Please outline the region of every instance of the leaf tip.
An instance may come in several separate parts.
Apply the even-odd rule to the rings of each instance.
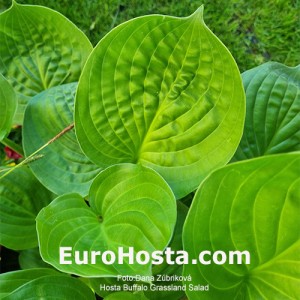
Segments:
[[[203,16],[204,6],[203,4],[189,17],[191,18],[201,20],[199,21],[203,22]]]
[[[16,7],[20,5],[14,0],[12,0],[12,4],[11,7]]]

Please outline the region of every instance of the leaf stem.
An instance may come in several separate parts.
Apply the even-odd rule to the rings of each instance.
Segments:
[[[7,176],[10,173],[16,169],[36,159],[34,158],[36,157],[41,158],[36,155],[42,150],[58,139],[62,136],[69,131],[74,128],[74,124],[71,124],[65,128],[54,137],[45,144],[30,155],[17,165],[8,170],[7,172],[0,177],[0,180]]]

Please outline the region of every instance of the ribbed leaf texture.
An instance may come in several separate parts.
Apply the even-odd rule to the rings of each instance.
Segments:
[[[134,247],[134,254],[141,250],[150,252],[157,250],[162,251],[170,242],[176,222],[176,202],[173,193],[162,177],[151,169],[131,164],[123,164],[114,166],[104,170],[97,176],[92,184],[89,196],[89,207],[81,196],[77,194],[66,194],[55,199],[51,204],[41,211],[37,217],[37,229],[41,254],[43,259],[61,271],[89,277],[98,277],[124,275],[152,275],[151,263],[141,264],[136,263],[132,264],[125,258],[123,264],[119,263],[117,258],[113,264],[104,264],[100,258],[96,263],[82,264],[76,264],[74,259],[76,251],[89,251],[101,251],[113,251],[118,258],[118,247],[123,247],[124,252],[128,252],[129,247]],[[59,258],[59,247],[72,247],[73,264],[61,264]]]
[[[300,242],[299,235],[300,181],[299,177],[300,161],[300,153],[294,153],[273,155],[236,163],[222,168],[212,173],[203,183],[196,194],[185,223],[183,233],[183,240],[184,248],[192,258],[197,258],[200,252],[206,250],[213,252],[221,250],[227,254],[227,263],[218,265],[211,260],[211,264],[184,265],[184,274],[192,277],[192,284],[209,285],[209,292],[190,291],[186,292],[190,300],[201,299],[297,299],[300,291],[300,269],[299,260]],[[233,263],[229,264],[229,251],[250,251],[250,264],[245,264],[245,255],[239,264],[236,256]]]
[[[300,65],[296,67],[290,67],[274,62],[269,62],[243,73],[242,76],[246,92],[246,104],[247,102],[245,127],[241,142],[234,156],[233,160],[242,160],[269,154],[283,153],[300,150]]]
[[[75,124],[78,140],[85,154],[96,164],[103,167],[123,162],[138,163],[152,168],[161,174],[172,188],[177,198],[181,198],[194,190],[209,172],[227,163],[233,155],[241,137],[245,111],[244,92],[239,72],[235,62],[228,50],[206,26],[203,21],[203,7],[187,18],[178,18],[158,15],[136,18],[115,28],[100,41],[89,58],[80,79],[75,103]]]
[[[16,92],[18,101],[18,108],[14,119],[15,123],[22,124],[24,112],[26,106],[31,97],[48,88],[66,83],[78,81],[81,71],[86,60],[92,49],[90,42],[84,34],[72,23],[62,15],[57,12],[45,7],[28,5],[21,5],[13,1],[12,7],[0,14],[0,72],[5,76]]]

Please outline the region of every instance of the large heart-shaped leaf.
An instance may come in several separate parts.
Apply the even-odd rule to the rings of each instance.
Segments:
[[[114,29],[101,40],[89,58],[79,82],[75,108],[75,124],[77,136],[82,149],[93,162],[104,167],[123,162],[140,163],[156,170],[163,176],[172,188],[177,198],[184,196],[195,189],[206,175],[214,169],[227,163],[233,155],[241,137],[245,114],[244,92],[239,71],[230,53],[212,32],[204,24],[202,7],[188,18],[178,18],[158,15],[141,17],[127,22]]]
[[[203,251],[222,251],[228,256],[225,264],[217,264],[208,254],[204,256],[206,261],[211,260],[211,264],[190,264],[184,266],[184,274],[192,276],[192,282],[185,282],[196,286],[209,284],[209,291],[204,292],[187,289],[188,299],[297,299],[300,291],[300,263],[299,259],[300,243],[299,235],[300,183],[299,175],[300,165],[300,153],[294,153],[268,156],[230,165],[213,172],[202,184],[196,194],[184,225],[183,238],[184,248],[192,258],[197,258],[199,253]],[[229,261],[230,251],[248,251],[250,255],[250,264],[246,264],[246,255],[241,255],[243,261],[239,263],[235,254],[231,265]],[[217,259],[220,263],[220,254]]]
[[[91,289],[87,287],[84,283],[79,280],[50,269],[30,269],[32,270],[27,270],[4,273],[5,274],[0,275],[0,281],[1,299],[5,300],[28,299],[71,299],[94,300],[95,298],[94,294]]]
[[[32,173],[26,166],[18,168],[8,175],[0,180],[0,218],[1,222],[0,231],[0,240],[2,245],[10,249],[19,250],[36,247],[38,243],[37,238],[35,219],[36,216],[40,210],[51,202],[53,195],[41,185]]]
[[[251,158],[263,155],[287,152],[300,150],[300,65],[292,68],[275,62],[269,62],[253,69],[247,71],[242,74],[243,81],[246,92],[246,100],[247,104],[245,126],[243,136],[237,151],[234,156],[234,160],[239,160]]]
[[[83,196],[87,196],[91,182],[101,169],[90,162],[82,152],[77,141],[74,131],[70,131],[43,149],[40,153],[43,157],[31,163],[30,166],[33,172],[40,181],[49,189],[58,195],[66,193],[76,192]],[[24,115],[23,138],[23,145],[26,156],[28,156],[48,142],[69,125],[73,123],[73,117],[74,97],[77,85],[76,83],[70,83],[49,89],[35,96],[29,103]]]
[[[128,275],[134,275],[138,274],[151,275],[151,261],[143,265],[135,262],[132,265],[126,257],[123,264],[118,263],[118,248],[123,247],[124,252],[129,253],[129,247],[133,247],[134,255],[140,250],[151,252],[164,249],[171,239],[176,220],[176,202],[172,191],[163,179],[155,171],[138,165],[125,164],[111,167],[101,172],[94,181],[91,187],[89,198],[90,208],[78,194],[68,194],[57,198],[47,207],[42,210],[37,217],[37,226],[41,255],[44,260],[62,271],[90,277],[115,276],[119,274]],[[96,263],[82,264],[75,264],[74,259],[75,251],[80,251],[82,260],[82,251],[101,251],[99,252],[112,251],[116,256],[116,262],[106,265],[99,256]],[[60,264],[59,247],[72,247],[72,264]]]
[[[15,94],[13,89],[6,79],[0,74],[0,141],[9,133],[13,122],[13,118],[17,107],[17,103]]]
[[[7,79],[16,91],[18,100],[18,107],[14,122],[21,124],[23,119],[23,114],[27,103],[31,97],[48,88],[59,85],[64,83],[77,81],[80,75],[83,66],[92,49],[92,46],[84,34],[72,23],[62,15],[46,7],[26,5],[21,5],[13,1],[12,7],[6,11],[0,14],[0,71]]]

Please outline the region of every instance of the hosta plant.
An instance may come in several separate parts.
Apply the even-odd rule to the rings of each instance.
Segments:
[[[20,270],[0,274],[0,299],[55,298],[74,299],[296,299],[299,294],[299,184],[300,154],[299,150],[300,68],[270,62],[241,74],[229,51],[204,23],[202,6],[190,16],[183,18],[159,15],[142,16],[124,23],[110,31],[93,49],[86,36],[73,24],[62,15],[45,7],[17,4],[14,0],[12,7],[0,14],[0,141],[25,157],[14,165],[6,164],[0,168],[0,245],[18,252]],[[11,139],[10,131],[13,125],[22,125],[22,147]]]

